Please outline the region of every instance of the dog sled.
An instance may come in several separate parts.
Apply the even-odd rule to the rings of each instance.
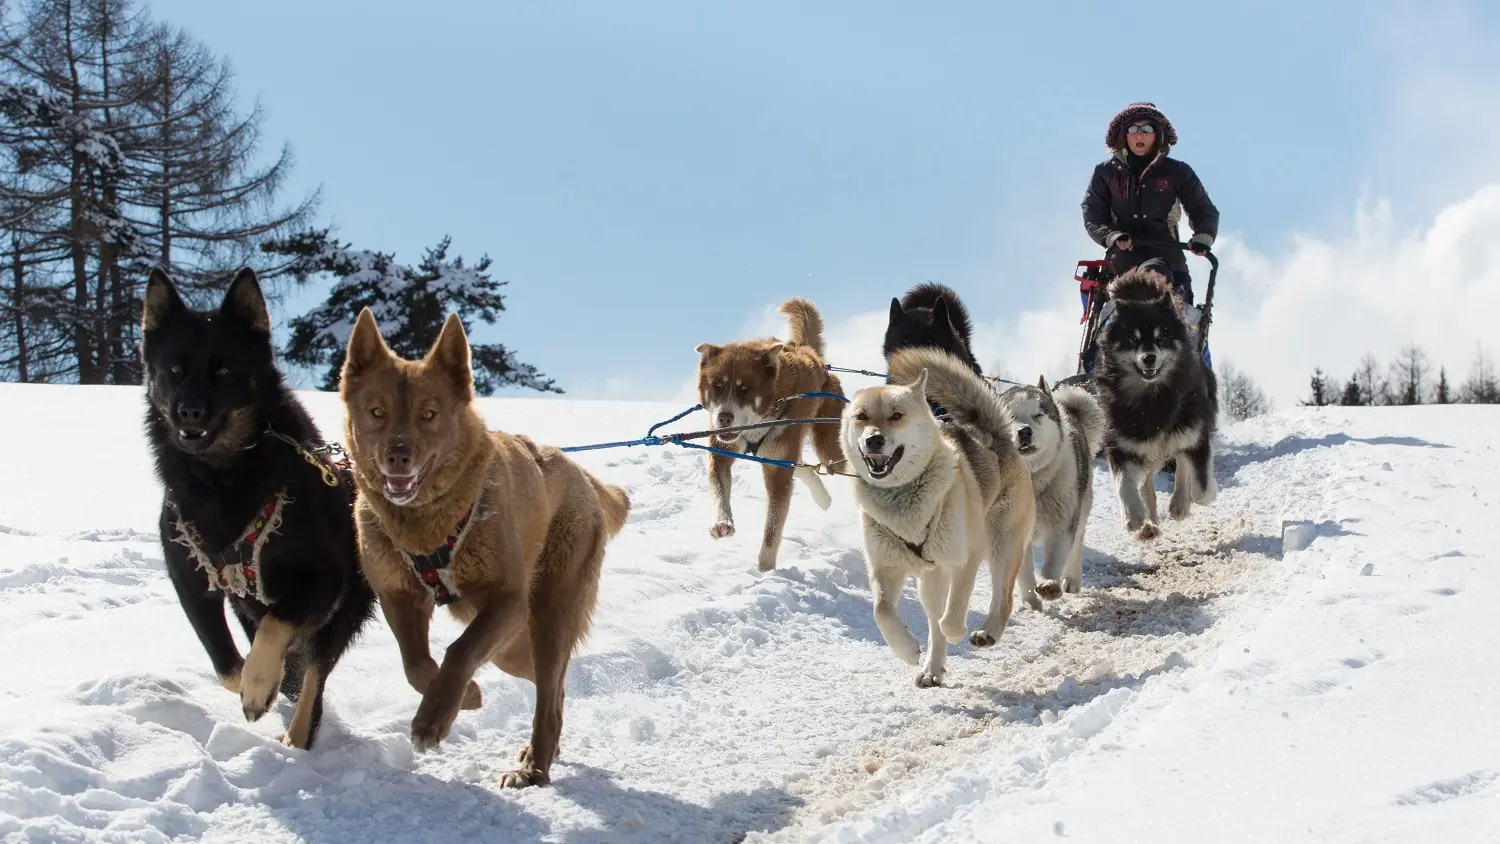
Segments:
[[[1108,260],[1080,260],[1075,270],[1074,280],[1078,283],[1082,310],[1080,324],[1084,327],[1079,344],[1075,374],[1058,383],[1080,386],[1094,393],[1093,377],[1098,355],[1098,338],[1112,313],[1108,295],[1109,284],[1116,276]],[[1184,305],[1184,310],[1198,310],[1195,326],[1189,313],[1188,325],[1195,342],[1196,351],[1205,364],[1211,366],[1207,342],[1212,319],[1212,307],[1219,261],[1211,250],[1203,253],[1210,265],[1210,273],[1201,308]],[[1189,243],[1178,243],[1184,250],[1189,249]]]

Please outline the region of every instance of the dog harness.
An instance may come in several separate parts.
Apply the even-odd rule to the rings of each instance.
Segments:
[[[221,591],[242,598],[252,598],[263,604],[269,605],[260,571],[261,555],[265,544],[282,523],[284,506],[292,500],[282,490],[271,496],[259,509],[240,537],[221,550],[211,553],[205,550],[203,540],[195,525],[183,518],[177,504],[168,496],[168,504],[178,515],[174,525],[177,535],[173,541],[186,547],[191,557],[206,575],[209,591]]]
[[[452,560],[458,546],[465,536],[468,528],[478,510],[479,503],[482,498],[482,493],[476,499],[474,504],[444,541],[432,552],[425,554],[414,554],[400,549],[412,569],[435,603],[440,606],[452,605],[460,596],[451,569]]]

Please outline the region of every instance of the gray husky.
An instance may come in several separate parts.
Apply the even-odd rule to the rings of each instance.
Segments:
[[[1056,600],[1063,592],[1076,593],[1081,587],[1083,540],[1093,501],[1091,460],[1102,446],[1107,426],[1102,408],[1087,390],[1067,385],[1050,391],[1044,377],[1036,387],[1023,386],[1010,389],[1001,396],[1015,419],[1018,448],[1032,477],[1037,503],[1033,543],[1043,546],[1043,581],[1038,585],[1029,547],[1018,576],[1024,600],[1034,609],[1041,609],[1041,599]]]

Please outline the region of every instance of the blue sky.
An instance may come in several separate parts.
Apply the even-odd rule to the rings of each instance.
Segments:
[[[1335,237],[1353,226],[1355,205],[1373,197],[1393,199],[1397,218],[1416,224],[1495,175],[1489,136],[1473,130],[1472,100],[1487,98],[1500,14],[1483,4],[1291,3],[951,3],[926,8],[889,2],[412,3],[155,0],[154,14],[186,28],[234,63],[243,98],[261,97],[268,140],[290,140],[298,157],[293,190],[324,188],[323,214],[347,241],[412,259],[446,233],[465,257],[492,256],[496,277],[508,280],[509,310],[491,332],[578,397],[672,397],[695,366],[694,344],[732,340],[770,306],[793,294],[813,298],[830,322],[878,309],[912,284],[931,279],[956,286],[981,322],[1070,301],[1072,263],[1099,252],[1083,233],[1078,206],[1110,116],[1131,100],[1152,99],[1172,118],[1182,138],[1175,152],[1197,170],[1222,213],[1222,226],[1266,256],[1290,249],[1296,234]],[[878,345],[845,365],[878,367]],[[286,304],[293,312],[319,297],[309,289]]]

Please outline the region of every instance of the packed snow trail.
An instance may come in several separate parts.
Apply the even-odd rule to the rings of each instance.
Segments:
[[[1312,449],[1277,449],[1288,430],[1314,441],[1337,432],[1308,414],[1228,430],[1219,461],[1220,500],[1148,545],[1125,536],[1107,476],[1096,467],[1096,505],[1087,542],[1084,591],[1036,613],[1020,605],[998,647],[953,646],[946,688],[922,691],[880,638],[871,614],[856,514],[843,480],[830,484],[834,508],[825,514],[798,491],[776,572],[754,573],[764,502],[758,468],[737,467],[733,494],[738,535],[714,542],[700,455],[668,446],[579,454],[579,461],[632,496],[632,518],[607,555],[594,631],[571,665],[561,751],[550,788],[503,792],[494,785],[530,734],[531,686],[486,666],[478,675],[485,707],[464,714],[438,753],[414,755],[406,730],[419,698],[405,683],[391,633],[377,620],[330,677],[320,745],[309,754],[276,742],[291,707],[283,700],[261,722],[245,724],[235,697],[221,690],[163,575],[155,524],[160,495],[140,432],[141,392],[130,388],[0,387],[0,401],[27,410],[0,423],[12,441],[59,444],[22,450],[0,499],[0,644],[11,668],[0,710],[0,834],[16,841],[395,841],[726,842],[744,839],[903,840],[1048,785],[1054,773],[1098,752],[1101,738],[1150,715],[1157,688],[1169,699],[1192,691],[1185,679],[1263,617],[1286,580],[1279,555],[1282,512],[1320,491],[1301,474],[1311,452],[1339,459],[1362,444],[1347,440]],[[677,409],[661,405],[512,399],[483,402],[490,423],[558,445],[629,438]],[[341,410],[334,395],[303,394],[326,435],[341,435]],[[432,627],[436,653],[457,635],[458,626],[441,614]],[[926,624],[910,589],[900,610],[919,638]],[[983,574],[970,618],[976,627],[989,598]],[[1481,774],[1448,791],[1493,787]]]

